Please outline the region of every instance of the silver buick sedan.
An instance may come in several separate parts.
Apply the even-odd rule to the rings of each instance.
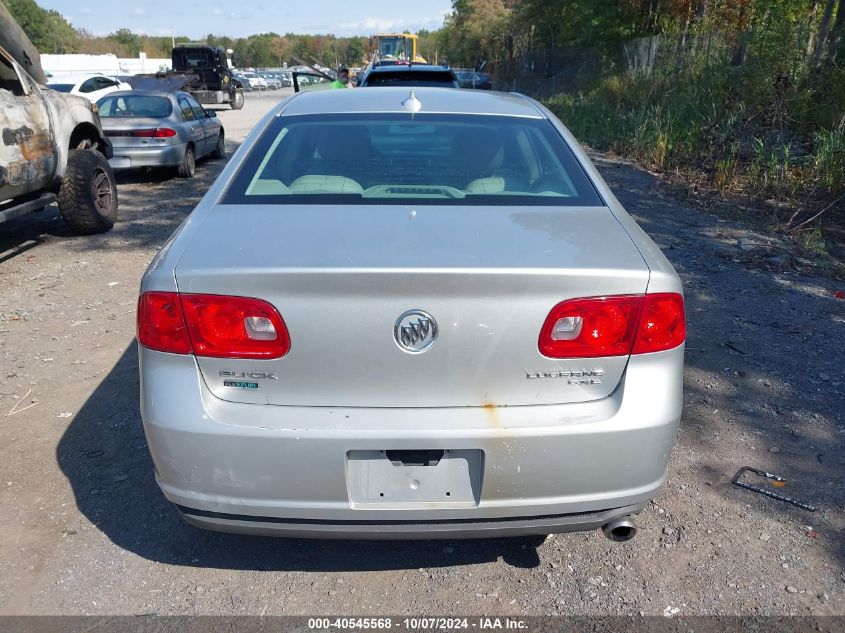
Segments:
[[[524,96],[432,88],[303,92],[283,101],[257,125],[194,211],[152,262],[142,280],[138,311],[142,416],[159,486],[190,524],[223,531],[270,535],[345,538],[451,538],[540,534],[601,528],[611,540],[628,540],[636,531],[633,518],[661,487],[681,414],[685,319],[681,282],[669,262],[620,205],[569,131],[542,105]]]

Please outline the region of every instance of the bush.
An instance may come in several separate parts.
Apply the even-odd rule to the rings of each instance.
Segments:
[[[656,169],[694,171],[721,193],[741,193],[749,199],[773,200],[772,224],[779,224],[778,212],[784,199],[799,208],[816,196],[820,198],[845,190],[845,68],[829,67],[811,72],[798,56],[783,58],[777,54],[777,39],[750,44],[751,53],[744,66],[733,66],[725,55],[710,63],[688,63],[682,68],[676,60],[666,60],[649,73],[632,76],[619,72],[599,78],[578,94],[558,94],[547,103],[579,139],[598,149],[616,152]]]

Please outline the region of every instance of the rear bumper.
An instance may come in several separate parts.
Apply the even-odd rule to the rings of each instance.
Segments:
[[[187,144],[180,144],[157,147],[129,147],[113,146],[113,156],[108,160],[114,170],[119,170],[146,167],[177,166],[181,163]]]
[[[639,513],[645,503],[640,503],[620,508],[594,512],[532,517],[507,517],[485,520],[466,519],[444,520],[402,520],[343,521],[315,520],[227,514],[179,506],[179,511],[186,522],[197,527],[218,531],[256,535],[307,538],[426,539],[507,537],[581,531],[597,529],[615,519]]]
[[[160,487],[191,524],[217,530],[269,535],[341,538],[442,538],[516,535],[594,529],[615,518],[638,512],[659,490],[674,441],[682,407],[683,347],[667,352],[633,357],[618,388],[608,399],[580,404],[486,408],[464,407],[434,409],[294,407],[230,403],[214,397],[206,388],[193,357],[165,354],[140,348],[143,422]],[[482,454],[480,479],[471,496],[454,501],[442,497],[419,503],[386,503],[358,497],[361,486],[350,481],[350,451],[430,450],[471,451]],[[396,466],[397,480],[401,489],[403,466]]]

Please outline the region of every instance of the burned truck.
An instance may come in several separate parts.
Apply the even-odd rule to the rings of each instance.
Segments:
[[[233,76],[225,48],[195,44],[185,44],[174,47],[171,54],[172,70],[171,76],[176,77],[182,76],[185,80],[182,89],[192,95],[196,100],[205,105],[228,104],[234,110],[242,109],[244,102],[244,89],[240,81]]]
[[[31,74],[44,81],[39,54],[1,1],[0,3],[0,224],[20,215],[57,203],[61,215],[74,233],[87,234],[104,232],[112,228],[117,216],[118,200],[114,174],[108,162],[111,155],[111,144],[103,133],[96,105],[81,97],[51,90],[40,84]]]

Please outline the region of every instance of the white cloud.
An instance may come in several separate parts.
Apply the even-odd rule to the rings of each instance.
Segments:
[[[146,15],[146,13],[144,9],[140,8],[137,8],[133,9],[132,14],[135,16],[142,16]]]
[[[225,18],[232,20],[251,20],[254,16],[253,12],[248,12],[242,13],[234,11],[230,11],[225,13]]]
[[[364,30],[369,32],[388,31],[396,28],[397,22],[381,18],[371,17],[367,17],[362,20],[353,22],[346,22],[339,24],[339,29],[349,31],[360,31]]]
[[[414,32],[424,29],[433,30],[442,27],[445,17],[450,13],[451,9],[441,10],[435,17],[427,17],[407,18],[400,20],[395,20],[376,17],[367,17],[361,20],[340,23],[335,30],[337,34],[369,34],[393,32],[402,32],[406,30]]]
[[[88,15],[92,14],[93,10],[89,7],[85,7],[81,9],[81,12],[86,15]]]

